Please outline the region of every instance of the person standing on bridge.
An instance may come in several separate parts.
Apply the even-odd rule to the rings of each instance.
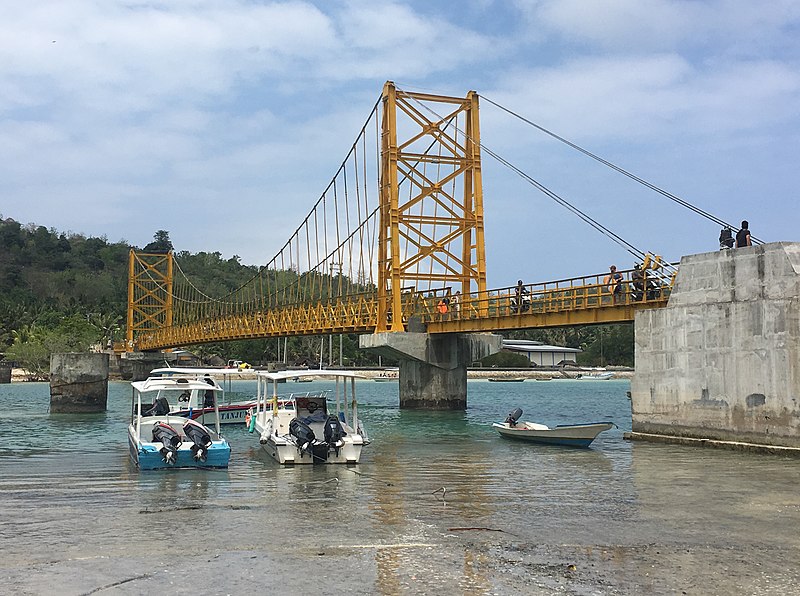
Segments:
[[[456,319],[458,319],[460,314],[461,291],[456,291],[451,300],[450,305]]]
[[[518,280],[515,290],[514,300],[511,307],[512,313],[519,313],[528,311],[530,307],[530,299],[528,290],[524,286],[522,280]]]
[[[612,297],[612,304],[616,304],[622,293],[622,283],[623,277],[621,273],[617,272],[617,269],[615,265],[610,265],[610,272],[604,279],[604,283]]]
[[[752,245],[751,238],[748,221],[745,220],[741,222],[741,229],[737,232],[736,237],[736,248],[748,247]]]
[[[448,297],[444,297],[438,301],[436,309],[439,315],[440,320],[443,320],[446,316],[448,311],[449,301]]]

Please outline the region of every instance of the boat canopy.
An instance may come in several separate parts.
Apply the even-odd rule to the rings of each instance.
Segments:
[[[132,382],[131,385],[137,392],[142,393],[161,391],[190,390],[201,390],[203,391],[211,389],[221,392],[222,388],[217,384],[212,385],[201,379],[179,379],[159,377],[151,377],[143,381]]]
[[[326,378],[363,379],[368,378],[356,372],[348,370],[339,370],[325,369],[321,370],[307,369],[299,370],[285,370],[272,372],[262,371],[256,371],[256,376],[265,380],[276,381],[291,379],[302,377],[321,377]]]
[[[188,367],[164,367],[162,368],[153,369],[149,374],[153,376],[162,376],[185,375],[195,376],[212,375],[241,376],[250,376],[255,372],[251,369],[242,370],[233,368],[210,368]]]

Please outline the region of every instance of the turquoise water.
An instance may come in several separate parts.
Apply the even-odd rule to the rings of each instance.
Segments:
[[[592,574],[561,578],[573,593],[605,593],[609,585],[620,593],[693,593],[691,581],[733,588],[796,585],[797,569],[779,564],[784,552],[798,552],[800,466],[791,458],[631,442],[622,439],[631,422],[628,381],[469,382],[468,410],[460,413],[398,410],[397,384],[358,381],[359,411],[372,440],[357,467],[325,466],[281,468],[260,451],[257,438],[242,427],[222,427],[233,448],[227,471],[137,472],[128,460],[126,437],[130,399],[128,383],[110,383],[107,413],[91,415],[50,415],[48,384],[0,385],[0,536],[4,556],[0,565],[8,593],[51,593],[48,582],[62,581],[61,593],[87,593],[115,583],[113,593],[139,593],[169,587],[165,593],[193,593],[180,581],[209,581],[215,588],[201,593],[241,593],[253,590],[247,579],[276,572],[288,594],[304,592],[309,564],[321,578],[345,573],[356,582],[346,588],[337,584],[319,593],[525,593],[553,593],[551,558],[567,557]],[[589,450],[532,445],[502,439],[489,426],[520,406],[526,419],[547,424],[611,421],[619,426],[599,436]],[[312,391],[333,386],[317,381],[295,386],[289,382],[282,390]],[[255,382],[235,381],[233,390],[245,394],[255,391]],[[731,544],[742,557],[739,563],[729,561]]]

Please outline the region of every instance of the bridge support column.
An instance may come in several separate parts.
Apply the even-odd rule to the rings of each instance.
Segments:
[[[800,447],[800,243],[773,243],[764,245],[684,257],[667,308],[637,312],[635,320],[636,368],[631,387],[632,413],[632,438],[770,451]]]
[[[109,355],[104,353],[55,353],[51,355],[50,370],[50,413],[87,413],[102,412],[106,410],[108,389],[109,363]]]
[[[166,352],[133,352],[124,354],[119,364],[121,376],[124,380],[139,381],[147,379],[153,369],[168,366],[174,365],[177,358],[174,353]]]
[[[437,410],[457,410],[466,408],[467,392],[467,366],[471,363],[500,351],[502,344],[502,336],[487,334],[444,334],[432,335],[427,333],[393,332],[360,336],[360,347],[400,360],[400,407]]]

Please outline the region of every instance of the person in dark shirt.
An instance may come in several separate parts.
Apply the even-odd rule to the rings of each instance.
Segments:
[[[618,301],[622,296],[623,287],[622,284],[623,278],[622,274],[618,272],[615,265],[611,265],[609,274],[604,279],[604,283],[612,297],[612,303],[616,305]]]
[[[726,225],[722,230],[719,237],[720,250],[728,249],[733,248],[734,244],[734,240],[731,228]]]
[[[749,222],[745,220],[741,222],[741,229],[737,232],[736,237],[736,247],[739,248],[751,246],[751,237],[749,229]]]

